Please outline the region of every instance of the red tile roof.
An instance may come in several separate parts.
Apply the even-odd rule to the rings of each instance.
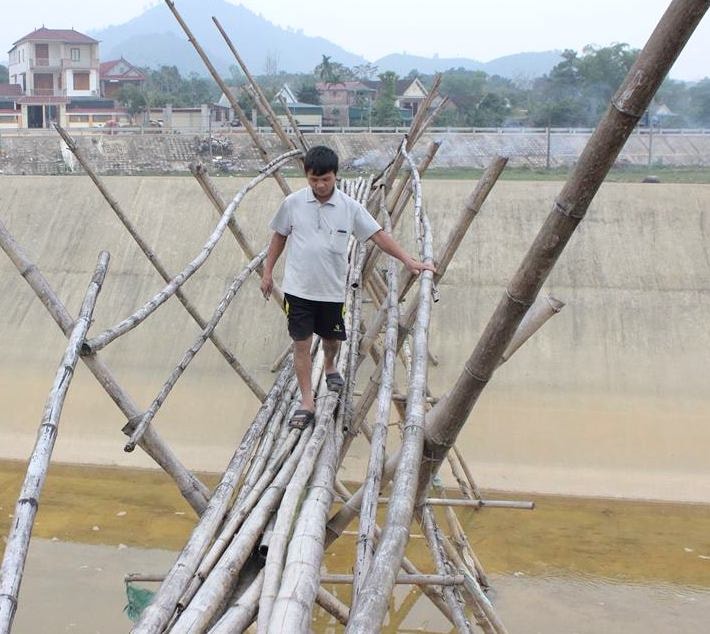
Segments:
[[[100,79],[129,79],[138,81],[146,79],[145,75],[139,69],[123,58],[100,63]],[[125,64],[128,70],[124,73],[118,73],[112,72],[115,66],[116,66],[120,63]],[[125,77],[129,73],[135,73],[139,75],[139,77]]]
[[[19,39],[13,43],[13,47],[26,41],[61,41],[65,43],[84,44],[95,44],[99,41],[72,29],[49,29],[41,27]]]
[[[0,96],[5,97],[11,97],[18,96],[22,95],[22,87],[18,84],[0,84]]]

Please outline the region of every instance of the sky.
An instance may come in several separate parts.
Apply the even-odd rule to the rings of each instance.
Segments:
[[[640,49],[671,0],[601,0],[573,2],[568,0],[436,0],[430,3],[413,0],[359,0],[352,2],[297,0],[227,0],[234,4],[241,4],[279,26],[302,30],[306,35],[321,36],[371,61],[390,53],[408,53],[413,55],[469,58],[484,62],[507,54],[570,48],[578,50],[588,44],[603,46],[622,41]],[[0,25],[1,63],[7,64],[7,53],[13,42],[43,24],[49,28],[73,28],[86,31],[124,22],[138,15],[159,0],[36,0],[32,2],[12,2],[12,10],[4,12]],[[676,79],[697,80],[710,75],[710,14],[706,16],[669,74]],[[200,0],[175,0],[179,9],[180,4]]]

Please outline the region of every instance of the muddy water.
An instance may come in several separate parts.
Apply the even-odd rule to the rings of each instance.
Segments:
[[[710,507],[704,506],[534,495],[535,511],[491,509],[458,512],[467,534],[493,582],[493,600],[511,633],[673,632],[704,633],[710,620]],[[16,632],[126,632],[130,624],[121,611],[125,601],[122,577],[127,572],[161,573],[167,569],[192,528],[195,517],[167,478],[153,471],[82,467],[54,466],[41,501],[17,618]],[[386,632],[448,632],[429,602],[405,587],[397,589]],[[22,463],[0,462],[0,533],[6,534],[24,469]],[[349,572],[354,548],[354,538],[346,534],[326,556],[324,564],[329,572]],[[424,570],[432,570],[415,526],[407,554]],[[340,632],[325,614],[317,613],[314,632]],[[338,585],[332,591],[348,601],[347,588]],[[527,496],[490,492],[489,496],[523,498]]]

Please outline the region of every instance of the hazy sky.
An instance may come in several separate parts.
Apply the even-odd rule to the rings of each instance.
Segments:
[[[346,49],[372,61],[389,53],[402,52],[423,56],[464,57],[485,61],[504,55],[519,52],[571,48],[578,50],[591,43],[603,46],[616,42],[625,42],[635,47],[642,47],[670,0],[599,0],[580,2],[565,0],[440,0],[425,3],[411,0],[358,0],[351,2],[296,0],[227,0],[235,4],[242,4],[280,26],[303,30],[304,34],[323,36]],[[6,53],[14,41],[43,24],[49,28],[73,28],[87,30],[124,22],[159,2],[151,0],[36,0],[32,2],[13,2],[0,21],[0,44],[3,48],[3,63],[7,64]],[[671,72],[672,77],[689,80],[710,76],[710,16],[706,16]],[[180,4],[200,0],[175,0],[179,9]],[[341,10],[338,6],[347,7],[348,14]],[[172,19],[166,11],[166,20]]]

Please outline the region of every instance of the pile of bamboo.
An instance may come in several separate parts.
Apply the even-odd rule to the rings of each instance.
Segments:
[[[379,632],[384,625],[395,583],[416,584],[458,632],[506,632],[487,595],[488,579],[454,512],[455,506],[533,508],[531,503],[483,500],[455,439],[494,371],[564,304],[538,293],[618,153],[676,57],[708,7],[710,0],[674,0],[614,99],[451,390],[440,398],[429,393],[427,376],[432,357],[427,337],[437,286],[507,161],[497,157],[476,185],[439,253],[434,253],[432,226],[425,207],[422,179],[439,146],[431,143],[417,165],[411,154],[445,100],[438,99],[438,78],[390,164],[379,175],[342,181],[339,187],[365,205],[388,231],[407,220],[409,211],[420,259],[436,263],[436,274],[426,271],[416,279],[374,248],[351,244],[347,309],[349,340],[342,346],[337,365],[346,382],[341,395],[326,390],[320,341],[313,341],[313,385],[317,387],[316,424],[302,431],[289,427],[289,420],[300,399],[289,348],[273,364],[278,376],[269,390],[262,388],[214,329],[251,274],[260,271],[266,253],[250,244],[234,213],[246,194],[272,176],[286,195],[291,190],[278,169],[302,156],[308,142],[291,119],[291,139],[217,20],[213,19],[247,77],[255,106],[268,119],[285,148],[281,157],[269,158],[262,141],[170,0],[166,2],[234,109],[264,160],[264,169],[228,202],[222,199],[201,164],[191,169],[220,217],[200,252],[177,274],[168,271],[89,164],[71,137],[57,125],[59,134],[163,280],[166,286],[136,311],[103,332],[87,337],[92,312],[108,265],[108,254],[101,255],[78,319],[74,320],[38,269],[0,222],[0,244],[70,341],[52,388],[15,514],[0,574],[0,634],[11,629],[31,533],[65,395],[78,358],[83,360],[126,417],[127,452],[139,445],[171,476],[200,519],[162,583],[133,632],[242,632],[255,621],[257,632],[310,632],[314,604],[320,605],[351,632]],[[213,492],[180,462],[154,429],[153,420],[178,380],[208,339],[262,403]],[[140,409],[101,360],[100,350],[142,323],[174,295],[201,330],[149,406]],[[210,317],[201,315],[186,295],[182,285],[203,265],[228,228],[250,262],[236,275]],[[352,493],[336,475],[353,440],[361,431],[372,447],[363,485]],[[352,575],[323,569],[324,552],[359,515]],[[413,522],[418,523],[431,556],[432,571],[421,571],[404,555]],[[462,497],[446,498],[435,476],[445,460],[460,486]],[[391,419],[400,421],[400,448],[388,457],[386,449]],[[367,356],[375,367],[361,392],[355,392],[358,370]],[[348,606],[323,586],[339,582],[353,586]],[[399,389],[394,376],[399,359],[407,389]],[[377,526],[377,504],[387,504],[385,525]],[[443,525],[432,509],[443,505]],[[156,575],[133,575],[131,579],[156,579]]]

